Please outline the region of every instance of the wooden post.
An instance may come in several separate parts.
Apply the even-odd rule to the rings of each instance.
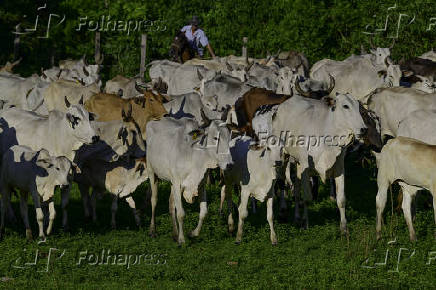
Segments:
[[[19,58],[19,54],[20,38],[20,34],[17,33],[21,32],[21,23],[17,25],[16,24],[15,30],[17,34],[15,35],[14,44],[14,60],[17,60]]]
[[[95,35],[95,52],[94,59],[96,64],[98,64],[101,60],[100,43],[100,32],[97,31]]]
[[[247,47],[248,37],[243,37],[243,43],[242,52],[242,56],[245,57],[247,64],[248,62],[248,58]]]
[[[147,38],[147,34],[142,34],[141,37],[141,50],[140,69],[140,73],[141,81],[144,81],[145,66],[146,56],[146,50]]]

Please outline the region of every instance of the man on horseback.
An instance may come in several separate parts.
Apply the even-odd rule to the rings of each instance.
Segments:
[[[212,58],[216,57],[210,44],[203,30],[199,28],[200,20],[197,16],[193,16],[191,21],[189,25],[184,26],[181,30],[185,35],[187,39],[192,50],[197,53],[201,57],[203,57],[203,48],[206,46]]]

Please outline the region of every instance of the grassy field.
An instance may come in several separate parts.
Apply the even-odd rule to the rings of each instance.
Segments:
[[[434,229],[433,211],[420,200],[415,224],[418,240],[415,244],[409,242],[407,229],[402,214],[391,215],[390,199],[386,210],[383,240],[375,242],[375,197],[377,189],[373,170],[363,169],[353,162],[348,160],[346,178],[347,210],[350,232],[350,238],[343,237],[339,232],[339,214],[335,204],[328,199],[328,187],[321,186],[320,199],[310,206],[310,228],[305,230],[275,221],[279,243],[276,247],[270,244],[265,204],[260,204],[256,214],[250,213],[245,224],[242,244],[235,246],[234,237],[227,233],[225,218],[218,214],[219,189],[216,185],[208,188],[210,201],[209,213],[199,239],[188,239],[185,247],[179,248],[171,237],[171,225],[168,210],[169,185],[164,183],[160,187],[160,198],[158,203],[157,224],[158,237],[153,239],[148,236],[149,211],[144,202],[145,185],[141,186],[135,194],[138,207],[142,208],[144,228],[136,228],[132,214],[124,201],[120,202],[117,219],[118,230],[110,230],[110,198],[107,194],[98,204],[97,212],[99,217],[97,225],[84,222],[82,206],[76,186],[73,191],[69,209],[71,232],[65,234],[60,230],[61,216],[59,197],[56,204],[58,212],[55,232],[43,245],[36,242],[26,242],[22,225],[7,227],[5,239],[0,244],[0,288],[7,288],[129,288],[279,288],[385,288],[390,287],[436,288],[436,243],[433,235]],[[186,216],[185,233],[194,228],[198,218],[198,202],[191,205],[185,204]],[[34,235],[37,228],[32,205],[30,209]],[[13,206],[18,215],[18,202],[15,198]]]

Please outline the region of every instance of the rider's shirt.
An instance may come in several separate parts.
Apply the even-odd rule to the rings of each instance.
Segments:
[[[182,28],[181,31],[184,32],[190,44],[191,48],[198,52],[199,56],[203,56],[203,48],[201,48],[199,44],[203,47],[207,46],[209,42],[208,43],[208,39],[205,34],[204,31],[198,28],[197,29],[193,34],[192,31],[192,27],[191,25],[187,25]]]

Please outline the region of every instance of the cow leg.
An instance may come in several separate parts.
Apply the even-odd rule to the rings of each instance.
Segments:
[[[308,205],[309,203],[312,199],[312,195],[309,175],[307,170],[305,170],[302,175],[303,195],[304,193],[303,200],[303,207],[304,205],[303,212],[303,218],[304,222],[303,227],[308,230],[309,224]]]
[[[39,238],[45,240],[44,229],[44,223],[43,225],[44,219],[44,215],[41,206],[40,201],[40,197],[37,192],[32,192],[32,196],[36,212],[36,217],[39,229]]]
[[[16,224],[18,222],[11,204],[10,199],[6,207],[6,217],[8,221],[14,224]]]
[[[225,194],[226,188],[226,187],[224,184],[221,188],[220,200],[220,204],[219,211],[220,215],[222,215],[222,210],[224,202],[226,197],[226,192]]]
[[[336,199],[337,205],[339,209],[340,215],[340,229],[344,234],[348,234],[347,223],[345,212],[345,202],[346,204],[345,187],[344,189],[345,183],[344,174],[343,172],[340,176],[336,177],[335,176],[336,194]]]
[[[286,189],[282,188],[284,189],[279,189],[279,216],[280,220],[285,221],[287,221],[288,217],[288,205],[286,199]]]
[[[388,181],[383,180],[379,180],[379,177],[378,179],[378,190],[376,198],[376,207],[377,211],[376,222],[376,236],[378,241],[381,237],[381,232],[382,224],[383,216],[382,218],[383,213],[387,200],[387,190],[389,186],[389,185]],[[379,171],[379,176],[380,174],[380,169]]]
[[[135,201],[134,201],[132,196],[131,195],[126,198],[126,201],[131,209],[134,216],[135,220],[137,226],[140,227],[141,225],[140,217],[138,211],[136,209]]]
[[[51,199],[49,202],[48,206],[49,208],[49,223],[47,229],[47,235],[50,235],[52,231],[53,224],[56,214],[54,203],[55,202]]]
[[[156,236],[155,215],[155,211],[157,203],[158,189],[158,179],[156,175],[152,172],[149,172],[149,176],[151,191],[151,214],[152,212],[151,218],[149,231],[149,235],[152,237]]]
[[[235,243],[240,244],[242,239],[243,228],[243,224],[245,219],[248,215],[247,204],[248,206],[248,200],[250,196],[250,192],[242,188],[241,193],[241,202],[238,209],[239,213],[238,229]]]
[[[232,198],[232,186],[229,186],[232,184],[227,184],[229,185],[225,186],[225,195],[227,203],[228,210],[229,212],[228,219],[228,229],[229,233],[233,233],[235,227],[234,223],[233,214],[234,204]]]
[[[90,209],[89,192],[89,187],[86,185],[79,183],[78,184],[79,190],[81,195],[83,206],[85,219],[88,220],[89,220],[90,216],[89,207]]]
[[[111,209],[111,223],[112,229],[116,229],[116,213],[118,209],[118,197],[119,196],[115,195],[113,197]]]
[[[413,226],[411,210],[412,198],[410,194],[411,194],[409,191],[404,188],[403,187],[402,207],[403,212],[405,220],[409,230],[409,233],[410,241],[415,242],[416,240],[416,236],[415,231]]]
[[[433,207],[434,213],[435,227],[435,231],[434,235],[436,239],[436,184],[433,184],[433,187],[431,193],[433,197]]]
[[[181,196],[182,198],[182,189],[180,184],[175,184],[173,185],[174,189],[173,193],[174,192],[173,196],[176,209],[177,219],[179,228],[178,239],[178,244],[181,245],[185,243],[184,233],[183,229],[183,225],[185,214],[185,210],[184,212]]]
[[[190,234],[191,237],[198,237],[200,233],[204,220],[208,212],[207,203],[207,196],[206,191],[204,185],[202,185],[200,190],[201,192],[200,202],[200,206],[199,221],[197,226]]]
[[[319,177],[317,176],[311,176],[310,181],[311,179],[311,193],[312,191],[313,200],[317,200],[318,199],[319,183]]]
[[[1,210],[1,215],[0,234],[0,239],[1,241],[4,235],[5,223],[5,217],[7,209],[7,204],[10,203],[10,193],[9,189],[5,188],[3,188],[2,193],[3,193],[2,197]]]
[[[26,237],[29,241],[30,240],[34,237],[32,237],[32,233],[29,222],[28,213],[28,207],[27,203],[28,199],[28,193],[26,192],[21,192],[20,197],[20,211],[23,222],[25,226],[26,232]]]
[[[330,187],[330,200],[335,201],[336,199],[336,190],[335,179],[331,178],[329,179]]]
[[[252,212],[254,214],[256,214],[257,206],[256,199],[253,197],[250,198],[251,202],[251,206]]]
[[[171,187],[171,191],[169,199],[169,210],[171,217],[173,227],[173,231],[172,236],[175,242],[176,241],[178,240],[178,228],[176,215],[176,211],[174,199],[174,192],[173,187]]]
[[[267,220],[269,224],[270,230],[270,235],[271,243],[274,245],[278,244],[277,243],[277,239],[276,234],[274,230],[273,221],[273,196],[269,196],[267,200]]]
[[[62,223],[64,230],[64,231],[68,231],[68,220],[67,205],[68,207],[70,193],[71,185],[66,186],[68,187],[62,188],[61,189],[61,205],[63,214],[62,218]]]
[[[90,202],[92,214],[92,222],[95,223],[97,222],[96,206],[97,198],[100,194],[100,191],[98,191],[95,189],[93,189],[92,196],[91,194]],[[89,200],[89,196],[88,194],[88,198]]]
[[[294,213],[294,222],[297,226],[298,225],[301,223],[300,206],[300,200],[301,196],[300,194],[301,184],[301,180],[297,178],[295,182],[294,189],[295,208]]]

